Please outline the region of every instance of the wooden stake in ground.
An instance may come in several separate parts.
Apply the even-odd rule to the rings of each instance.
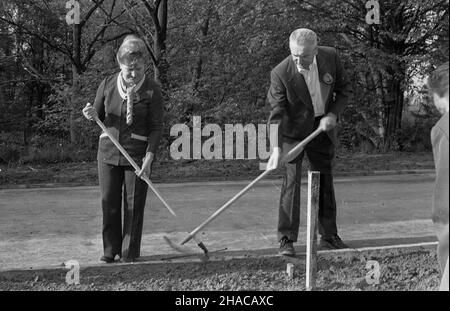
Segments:
[[[306,274],[306,289],[309,291],[314,289],[316,285],[317,261],[317,224],[319,204],[320,180],[320,172],[312,171],[308,171],[308,187],[307,222],[307,239]]]

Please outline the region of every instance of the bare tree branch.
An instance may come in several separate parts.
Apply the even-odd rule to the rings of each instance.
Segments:
[[[108,16],[109,20],[106,23],[101,26],[101,28],[94,37],[88,45],[87,52],[85,57],[82,63],[85,65],[89,62],[96,52],[93,48],[95,44],[99,42],[100,37],[104,37],[103,36],[108,27],[126,11],[124,9],[120,14],[113,18],[112,19],[110,15]],[[113,41],[121,37],[125,34],[127,34],[131,33],[129,30],[128,32],[122,33],[106,40],[100,40],[102,44]]]
[[[104,1],[105,0],[90,0],[96,4],[86,13],[86,14],[80,22],[80,26],[81,28],[84,26],[91,16],[99,6],[101,6]]]
[[[35,32],[34,32],[23,26],[14,22],[14,21],[6,19],[0,16],[0,20],[6,22],[6,23],[19,29],[25,33],[26,34],[35,37],[44,42],[49,46],[56,50],[57,50],[66,55],[70,57],[71,57],[71,52],[68,48],[67,46],[62,46],[62,47],[55,44],[47,38]]]

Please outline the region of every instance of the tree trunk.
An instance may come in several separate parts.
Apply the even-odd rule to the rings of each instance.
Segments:
[[[79,92],[79,75],[82,71],[81,66],[81,24],[73,24],[73,53],[72,76],[72,96],[68,99],[69,109],[69,128],[71,145],[76,143],[76,130],[75,117],[78,112],[77,109],[77,103],[75,97]]]
[[[168,82],[167,78],[168,66],[166,51],[167,22],[168,12],[168,5],[167,0],[162,0],[157,13],[157,19],[155,22],[160,26],[155,30],[154,43],[154,51],[155,55],[156,63],[154,63],[154,77],[157,82],[160,83],[164,97],[166,97],[166,91],[168,88]]]
[[[375,106],[377,110],[377,118],[376,127],[374,130],[378,137],[377,138],[378,141],[377,146],[383,143],[384,139],[385,129],[383,120],[384,120],[383,106],[384,102],[384,98],[383,81],[381,73],[371,65],[369,65],[371,70],[369,75],[367,78],[372,81],[369,89],[375,90],[376,96]]]
[[[206,39],[207,39],[212,11],[212,0],[209,0],[207,9],[204,14],[204,17],[202,25],[200,29],[201,35],[196,65],[194,69],[193,76],[192,84],[193,88],[193,94],[197,91],[202,74],[203,61],[204,57],[204,47]]]
[[[399,140],[399,135],[401,132],[401,125],[404,102],[404,83],[405,71],[400,63],[397,70],[393,71],[389,79],[384,79],[384,87],[387,91],[385,103],[386,134],[383,148],[385,151],[390,150],[396,150],[401,148],[401,143]]]

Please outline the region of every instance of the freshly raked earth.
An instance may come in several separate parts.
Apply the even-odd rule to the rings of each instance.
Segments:
[[[80,285],[67,285],[65,280],[66,270],[52,270],[9,272],[0,273],[0,291],[9,290],[32,290],[39,291],[62,290],[107,290],[122,291],[133,290],[144,291],[205,291],[209,290],[228,291],[254,290],[259,291],[305,291],[305,257],[289,259],[278,257],[265,257],[249,256],[249,257],[229,259],[218,257],[206,262],[201,261],[152,263],[136,263],[129,265],[115,264],[108,266],[99,266],[80,269]],[[318,258],[317,291],[419,291],[437,290],[439,283],[439,272],[434,248],[416,248],[414,249],[402,249],[320,254]],[[378,261],[380,268],[379,284],[369,285],[365,278],[370,271],[366,268],[367,261]],[[285,271],[288,262],[294,263],[294,277],[290,278]]]

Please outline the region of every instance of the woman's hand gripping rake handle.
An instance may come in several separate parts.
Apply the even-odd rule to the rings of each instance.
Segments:
[[[120,144],[109,132],[105,126],[100,120],[98,117],[95,117],[95,121],[114,144],[125,157],[133,167],[135,170],[135,172],[139,172],[140,170],[139,166],[136,163],[129,155],[126,151]],[[153,184],[145,174],[144,173],[141,177],[147,184],[173,216],[177,216],[176,214],[167,203],[156,188],[155,188]]]

